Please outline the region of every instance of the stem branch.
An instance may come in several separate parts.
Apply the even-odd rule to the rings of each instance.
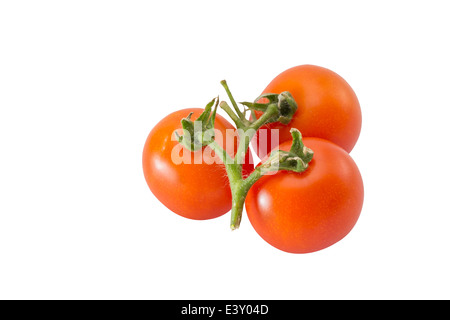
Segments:
[[[239,117],[242,120],[246,120],[244,115],[240,110],[232,94],[231,93],[227,83],[225,80],[222,80],[221,83],[225,90],[234,108],[236,113]]]
[[[234,112],[228,104],[224,101],[222,101],[219,105],[230,117],[236,125],[237,128],[239,129],[244,127],[245,126],[243,122]]]
[[[218,156],[225,166],[229,180],[232,195],[231,226],[232,230],[239,228],[246,197],[250,189],[261,177],[269,172],[284,170],[302,172],[306,169],[313,156],[313,151],[303,145],[300,132],[296,129],[291,130],[293,141],[290,151],[275,150],[271,152],[270,156],[247,177],[243,178],[243,167],[250,144],[257,131],[265,124],[273,122],[289,123],[297,109],[297,105],[289,91],[278,94],[266,94],[262,96],[268,99],[270,103],[246,102],[242,103],[247,110],[241,112],[225,80],[221,82],[233,106],[234,110],[224,101],[220,102],[219,106],[226,112],[236,125],[239,136],[239,145],[234,159],[227,153],[225,149],[214,140],[214,135],[206,136],[203,131],[213,129],[218,102],[218,98],[213,99],[207,106],[204,113],[196,120],[202,123],[199,131],[189,117],[182,120],[184,135],[178,140],[192,150],[208,145]],[[250,109],[253,115],[251,122],[245,118],[245,114]],[[264,112],[258,119],[254,113],[255,109]],[[196,139],[186,139],[188,133]],[[212,109],[215,102],[214,111]]]
[[[222,162],[226,165],[234,162],[233,160],[226,151],[226,150],[221,147],[214,139],[208,146],[218,155]]]

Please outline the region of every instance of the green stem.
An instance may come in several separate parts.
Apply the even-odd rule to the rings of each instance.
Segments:
[[[310,161],[312,160],[313,154],[312,150],[303,145],[301,133],[296,129],[291,129],[291,132],[293,141],[290,151],[276,150],[272,151],[267,159],[257,167],[255,169],[246,179],[237,180],[233,182],[230,180],[233,199],[231,217],[231,229],[237,229],[240,225],[245,199],[250,189],[263,175],[281,170],[291,171],[300,173],[306,170]]]
[[[263,174],[257,167],[247,178],[236,183],[232,189],[232,195],[233,203],[232,201],[231,219],[230,226],[232,230],[238,229],[240,225],[244,206],[247,195],[252,186],[261,178]]]
[[[246,196],[251,187],[246,178],[244,181],[242,174],[242,165],[235,162],[221,146],[215,142],[209,144],[210,148],[214,150],[216,154],[218,154],[225,166],[230,185],[231,190],[232,194],[232,202],[231,221],[230,226],[233,231],[239,227],[245,202]]]
[[[238,116],[242,121],[246,120],[244,115],[240,110],[230,90],[226,81],[222,79],[221,83],[225,90],[234,108],[236,113]]]
[[[235,100],[232,95],[225,80],[221,82],[233,106],[235,111],[223,100],[219,106],[226,112],[235,123],[239,134],[239,145],[234,159],[214,140],[214,136],[205,136],[204,131],[214,126],[214,120],[219,99],[211,101],[207,106],[204,113],[198,118],[202,123],[201,130],[195,131],[195,126],[189,117],[182,120],[185,135],[179,137],[179,141],[193,150],[208,145],[218,156],[225,166],[230,185],[232,195],[231,226],[232,230],[239,228],[246,197],[250,189],[261,177],[269,172],[281,170],[287,170],[297,172],[303,172],[307,167],[313,156],[313,152],[302,144],[300,132],[296,129],[291,130],[293,141],[292,147],[290,151],[277,150],[272,152],[269,157],[246,178],[243,177],[243,166],[250,144],[258,129],[267,123],[276,122],[288,123],[297,109],[297,105],[289,92],[278,94],[267,94],[263,96],[269,99],[268,104],[254,103],[241,103],[252,111],[257,110],[264,112],[259,118],[252,117],[252,121],[245,119],[245,113],[240,111]],[[196,139],[186,140],[187,133]],[[211,110],[215,101],[214,111]]]
[[[223,148],[216,142],[212,142],[209,146],[217,154],[218,154],[225,166],[229,180],[232,196],[232,200],[231,221],[230,226],[233,231],[239,227],[245,202],[246,197],[251,187],[260,177],[256,172],[260,172],[259,170],[255,170],[247,179],[243,179],[242,172],[242,164],[233,160]],[[244,144],[241,143],[240,146]]]
[[[246,197],[248,192],[251,189],[244,187],[245,183],[241,181],[234,185],[234,190],[232,187],[232,200],[231,219],[230,226],[231,230],[235,230],[239,228],[241,222],[242,214],[244,207]]]
[[[208,146],[217,154],[220,159],[225,165],[229,164],[234,163],[234,161],[224,149],[214,140]]]
[[[275,105],[271,105],[267,110],[261,117],[254,122],[249,125],[241,130],[238,130],[239,136],[239,143],[238,150],[235,157],[235,163],[239,164],[243,164],[252,139],[255,135],[258,130],[265,124],[266,124],[268,120],[278,113],[278,111]]]
[[[239,228],[241,220],[246,197],[250,189],[262,175],[262,171],[257,167],[250,176],[243,180],[237,181],[233,184],[230,179],[232,194],[232,201],[231,221],[230,226],[232,230]],[[276,105],[273,105],[268,107],[265,113],[261,117],[246,128],[238,131],[240,140],[237,152],[235,157],[234,166],[232,166],[231,171],[238,169],[242,173],[242,164],[244,163],[246,155],[248,151],[250,143],[257,131],[259,129],[265,124],[275,115],[278,113]]]
[[[278,114],[278,110],[276,105],[274,104],[270,104],[267,108],[267,110],[262,114],[260,118],[256,119],[250,126],[250,128],[254,129],[256,131],[260,128],[276,115]]]
[[[246,127],[245,126],[245,125],[241,119],[236,115],[228,104],[224,101],[222,101],[219,105],[230,117],[236,125],[236,126],[238,129]]]

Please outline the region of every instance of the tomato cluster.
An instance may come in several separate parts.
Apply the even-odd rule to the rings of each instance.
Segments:
[[[362,209],[364,194],[363,182],[357,166],[349,154],[358,140],[361,128],[361,109],[355,93],[344,79],[332,71],[318,66],[302,65],[287,70],[278,75],[263,91],[263,95],[253,103],[245,104],[255,108],[249,121],[233,116],[234,126],[218,114],[215,118],[215,130],[227,141],[234,141],[226,144],[219,138],[216,144],[206,145],[188,154],[188,163],[174,163],[174,149],[181,146],[173,136],[174,132],[182,134],[182,121],[189,113],[194,118],[203,118],[201,109],[186,109],[172,113],[158,123],[150,133],[144,146],[143,167],[146,181],[152,192],[167,208],[186,218],[201,220],[215,218],[229,212],[241,199],[252,227],[266,242],[283,251],[293,253],[307,253],[321,250],[339,241],[349,233],[356,223]],[[251,153],[247,153],[244,163],[239,166],[241,172],[236,176],[233,166],[225,164],[224,156],[217,158],[217,149],[222,148],[233,159],[240,150],[235,130],[241,129],[243,123],[258,123],[266,111],[260,106],[277,96],[268,93],[295,99],[296,107],[288,121],[268,121],[259,126],[252,142],[257,155],[262,159],[260,164],[254,168]],[[303,170],[287,169],[259,175],[268,160],[273,158],[277,150],[286,152],[283,161],[301,162]],[[296,142],[292,133],[293,128],[298,129],[303,137],[302,147],[313,152],[312,160],[306,164],[297,156],[287,153]],[[270,140],[262,141],[263,137],[262,130],[276,131],[280,142]],[[279,111],[283,115],[284,101],[279,103]],[[232,108],[220,104],[229,115]],[[235,191],[247,185],[249,189],[239,193]],[[268,144],[266,151],[260,147],[261,143]]]

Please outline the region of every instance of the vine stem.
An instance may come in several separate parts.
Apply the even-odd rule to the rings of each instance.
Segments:
[[[246,198],[248,193],[253,185],[260,179],[263,174],[257,167],[249,177],[241,181],[235,185],[235,190],[232,189],[233,200],[231,213],[231,217],[230,228],[233,230],[239,228],[241,222],[243,210]]]
[[[242,165],[234,160],[233,161],[218,143],[211,143],[209,146],[213,149],[216,154],[218,154],[225,166],[229,180],[232,196],[232,204],[230,228],[233,230],[239,228],[246,197],[250,189],[253,185],[261,176],[261,172],[259,169],[255,169],[250,175],[250,176],[244,179],[242,173]]]
[[[257,180],[263,175],[261,170],[255,169],[251,175],[245,179],[242,177],[242,166],[249,148],[250,143],[259,128],[265,124],[265,123],[279,112],[274,104],[273,106],[269,106],[265,113],[257,120],[245,128],[238,129],[239,139],[239,146],[233,162],[226,151],[219,145],[215,141],[209,145],[219,156],[224,164],[228,175],[232,194],[232,204],[230,228],[233,230],[239,228],[246,197],[250,189]]]
[[[265,104],[256,102],[252,103],[246,102],[241,103],[251,111],[258,110],[264,113],[258,118],[253,117],[251,121],[245,118],[245,112],[240,111],[236,102],[231,93],[225,80],[221,81],[233,106],[234,110],[224,101],[219,103],[218,98],[213,99],[206,107],[204,113],[195,121],[200,121],[201,126],[195,126],[189,116],[182,120],[184,135],[179,137],[179,142],[184,144],[190,151],[203,146],[209,146],[221,160],[225,166],[230,185],[232,196],[231,220],[230,225],[232,230],[239,228],[241,220],[246,197],[252,186],[264,175],[271,171],[284,170],[299,172],[305,171],[314,153],[303,145],[300,132],[295,129],[291,130],[293,141],[291,151],[272,151],[269,157],[247,177],[243,177],[243,168],[251,141],[259,129],[267,123],[274,122],[288,123],[297,109],[297,105],[289,92],[283,92],[279,94],[265,94],[270,102]],[[218,105],[229,115],[236,125],[239,138],[239,143],[235,157],[230,156],[214,139],[214,135],[206,135],[205,131],[213,129],[216,110]],[[194,138],[185,138],[189,136]]]

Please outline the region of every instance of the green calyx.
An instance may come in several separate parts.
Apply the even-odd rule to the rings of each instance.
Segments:
[[[291,171],[299,173],[304,171],[308,168],[309,162],[313,159],[314,152],[303,144],[302,136],[299,130],[293,128],[290,130],[293,140],[291,148],[289,151],[280,150],[276,150],[271,152],[268,158],[259,168],[261,173],[274,172],[281,170]]]
[[[183,134],[184,135],[180,136],[176,133],[178,141],[190,151],[195,151],[199,150],[213,142],[215,137],[214,128],[215,119],[217,107],[218,107],[219,100],[218,96],[206,105],[204,112],[195,120],[193,121],[191,120],[192,114],[191,112],[187,117],[182,119],[181,122],[183,130]]]

